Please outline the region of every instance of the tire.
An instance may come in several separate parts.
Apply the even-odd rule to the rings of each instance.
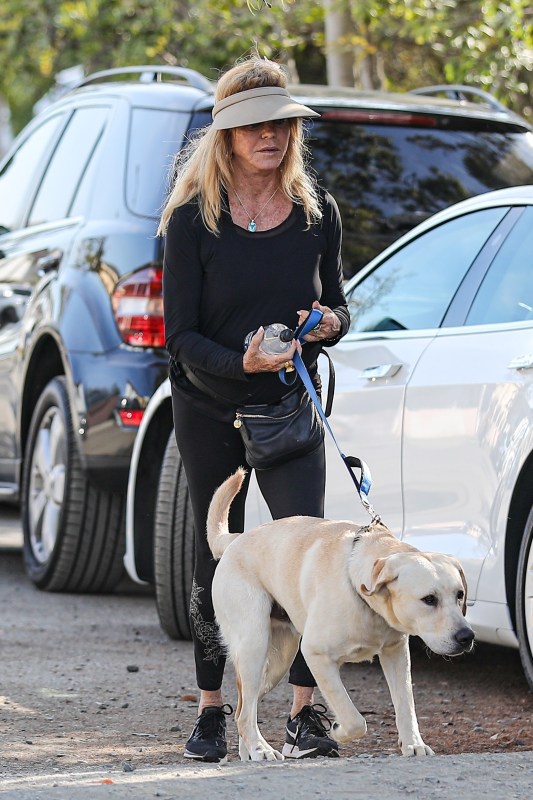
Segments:
[[[170,638],[178,640],[191,640],[189,610],[194,568],[195,544],[193,517],[185,473],[173,431],[169,438],[163,459],[156,503],[154,534],[154,576],[157,608],[161,626]]]
[[[517,630],[521,660],[527,680],[533,691],[533,508],[532,508],[526,523],[519,555],[517,577],[516,610]]]
[[[28,576],[39,589],[60,592],[108,592],[114,589],[123,574],[123,557],[125,542],[125,504],[123,495],[107,493],[91,485],[81,464],[64,377],[55,377],[45,388],[38,400],[31,421],[25,453],[21,487],[21,511],[24,539],[23,549],[25,566]]]

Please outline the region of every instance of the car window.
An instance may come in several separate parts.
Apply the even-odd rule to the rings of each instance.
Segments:
[[[126,204],[133,213],[148,217],[159,217],[162,205],[169,187],[169,176],[175,155],[182,145],[190,118],[188,113],[140,108],[133,108],[132,115],[126,181]]]
[[[507,208],[483,210],[462,216],[444,223],[422,234],[389,257],[359,283],[348,296],[351,319],[350,332],[358,332],[389,330],[412,330],[438,328],[463,278],[495,227],[507,212]]]
[[[478,291],[466,320],[466,325],[527,321],[533,319],[533,208],[528,207],[517,222],[496,255]]]
[[[450,120],[449,129],[408,125],[369,124],[344,119],[356,113],[345,110],[340,112],[324,112],[323,118],[309,124],[309,142],[312,152],[312,164],[325,188],[331,192],[338,203],[343,223],[343,264],[345,277],[350,277],[395,240],[433,213],[470,196],[494,189],[533,182],[533,138],[531,134],[500,130],[479,130],[458,129],[471,124],[471,120]],[[328,119],[328,114],[344,114],[339,118]]]
[[[39,189],[29,217],[29,224],[34,225],[66,218],[85,170],[93,154],[102,134],[108,114],[108,109],[103,107],[90,107],[77,110],[72,116],[55,150]]]
[[[29,199],[28,195],[34,187],[36,178],[40,173],[39,167],[43,168],[45,155],[60,125],[64,119],[64,115],[56,114],[45,121],[30,134],[5,164],[0,174],[0,232],[17,229],[21,224],[24,211]]]

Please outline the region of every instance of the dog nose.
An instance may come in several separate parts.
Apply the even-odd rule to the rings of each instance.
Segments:
[[[458,644],[466,650],[470,648],[473,642],[475,634],[471,629],[467,627],[463,627],[456,633],[454,637]]]

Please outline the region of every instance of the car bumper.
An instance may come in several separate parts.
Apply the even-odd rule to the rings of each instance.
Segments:
[[[126,420],[128,411],[144,411],[150,398],[167,376],[168,358],[165,351],[145,350],[130,348],[117,348],[114,352],[102,354],[73,354],[72,361],[71,407],[73,415],[74,430],[78,433],[82,462],[92,480],[112,490],[125,491],[133,445],[139,425]]]

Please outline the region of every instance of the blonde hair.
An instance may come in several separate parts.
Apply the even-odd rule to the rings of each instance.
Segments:
[[[173,185],[164,207],[157,233],[161,235],[165,233],[174,210],[196,198],[204,224],[214,235],[219,233],[218,225],[222,211],[222,190],[233,189],[232,158],[232,130],[215,130],[210,126],[199,130],[176,156],[173,169]],[[287,151],[280,167],[280,190],[292,201],[302,205],[308,225],[320,219],[322,215],[317,194],[316,183],[312,174],[306,167],[308,152],[304,139],[302,119],[289,119],[290,131]],[[215,103],[240,91],[267,86],[287,87],[287,76],[281,65],[255,55],[238,63],[221,76],[215,89]]]

